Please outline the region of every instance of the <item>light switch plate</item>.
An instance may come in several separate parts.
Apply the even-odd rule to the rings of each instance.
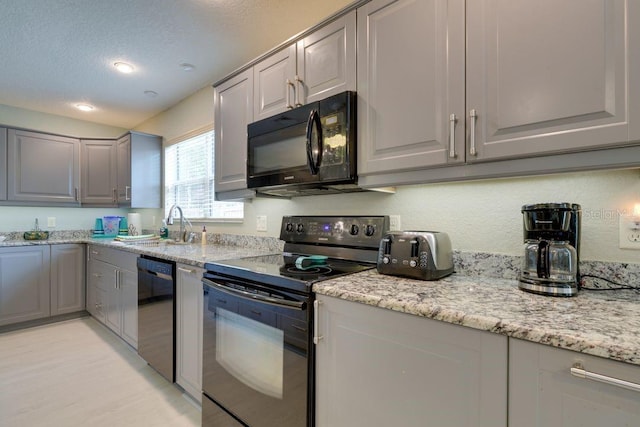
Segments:
[[[256,230],[259,231],[267,231],[267,216],[265,215],[260,215],[256,217]]]
[[[623,249],[633,249],[640,250],[640,219],[629,216],[621,216],[619,218],[619,247]]]

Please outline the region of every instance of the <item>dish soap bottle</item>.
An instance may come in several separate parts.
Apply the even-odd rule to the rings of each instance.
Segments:
[[[166,220],[163,219],[162,221],[162,225],[160,229],[160,237],[163,238],[168,238],[168,229],[167,225]]]
[[[206,245],[207,243],[206,241],[207,237],[206,226],[203,226],[203,228],[201,236],[201,243],[202,245]]]

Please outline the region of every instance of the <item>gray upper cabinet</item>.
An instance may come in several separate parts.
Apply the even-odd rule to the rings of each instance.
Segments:
[[[215,190],[217,199],[224,199],[226,195],[238,190],[247,190],[246,176],[247,146],[247,124],[252,121],[253,113],[253,78],[252,69],[251,68],[215,87],[214,111],[215,119]]]
[[[374,0],[358,9],[358,51],[357,58],[358,80],[358,171],[360,178],[380,173],[465,162],[464,124],[465,99],[464,84],[465,45],[464,32],[464,0],[429,0],[421,1],[399,0]]]
[[[7,187],[7,200],[17,202],[23,202],[31,204],[79,204],[80,174],[80,143],[78,139],[10,129],[8,130]]]
[[[137,132],[130,132],[118,139],[116,143],[117,171],[117,197],[119,206],[137,208],[160,208],[162,201],[162,190],[161,186],[162,172],[162,142],[161,137]]]
[[[254,66],[254,120],[256,121],[304,104],[325,98],[344,91],[356,89],[356,63],[355,59],[356,43],[356,12],[352,11],[311,33],[290,46],[271,55]]]
[[[82,140],[82,174],[81,203],[89,205],[102,205],[117,206],[116,191],[116,141],[112,140]]]
[[[6,128],[0,128],[0,169],[6,172],[7,168],[7,132]],[[7,178],[6,173],[0,173],[0,201],[6,200],[7,196]]]
[[[591,148],[626,143],[629,137],[629,122],[639,117],[630,115],[628,100],[631,87],[639,85],[638,70],[633,74],[629,67],[631,54],[639,56],[640,46],[628,43],[627,30],[640,20],[636,7],[630,7],[627,0],[605,0],[519,1],[475,0],[467,3],[467,114],[469,126],[468,162],[583,150]]]

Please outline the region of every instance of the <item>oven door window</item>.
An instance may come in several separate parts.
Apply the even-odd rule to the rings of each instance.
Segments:
[[[216,308],[216,315],[217,332],[216,337],[216,361],[228,372],[247,386],[262,394],[279,399],[283,398],[284,332],[271,326],[250,319],[222,308]]]

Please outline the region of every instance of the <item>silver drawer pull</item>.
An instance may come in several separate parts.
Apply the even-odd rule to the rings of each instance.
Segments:
[[[178,270],[185,273],[190,274],[194,274],[195,272],[195,270],[182,268],[183,267],[178,267]]]
[[[592,372],[586,371],[580,363],[575,363],[570,370],[572,375],[576,377],[595,381],[627,389],[638,392],[640,392],[640,384],[635,383],[611,377]]]

